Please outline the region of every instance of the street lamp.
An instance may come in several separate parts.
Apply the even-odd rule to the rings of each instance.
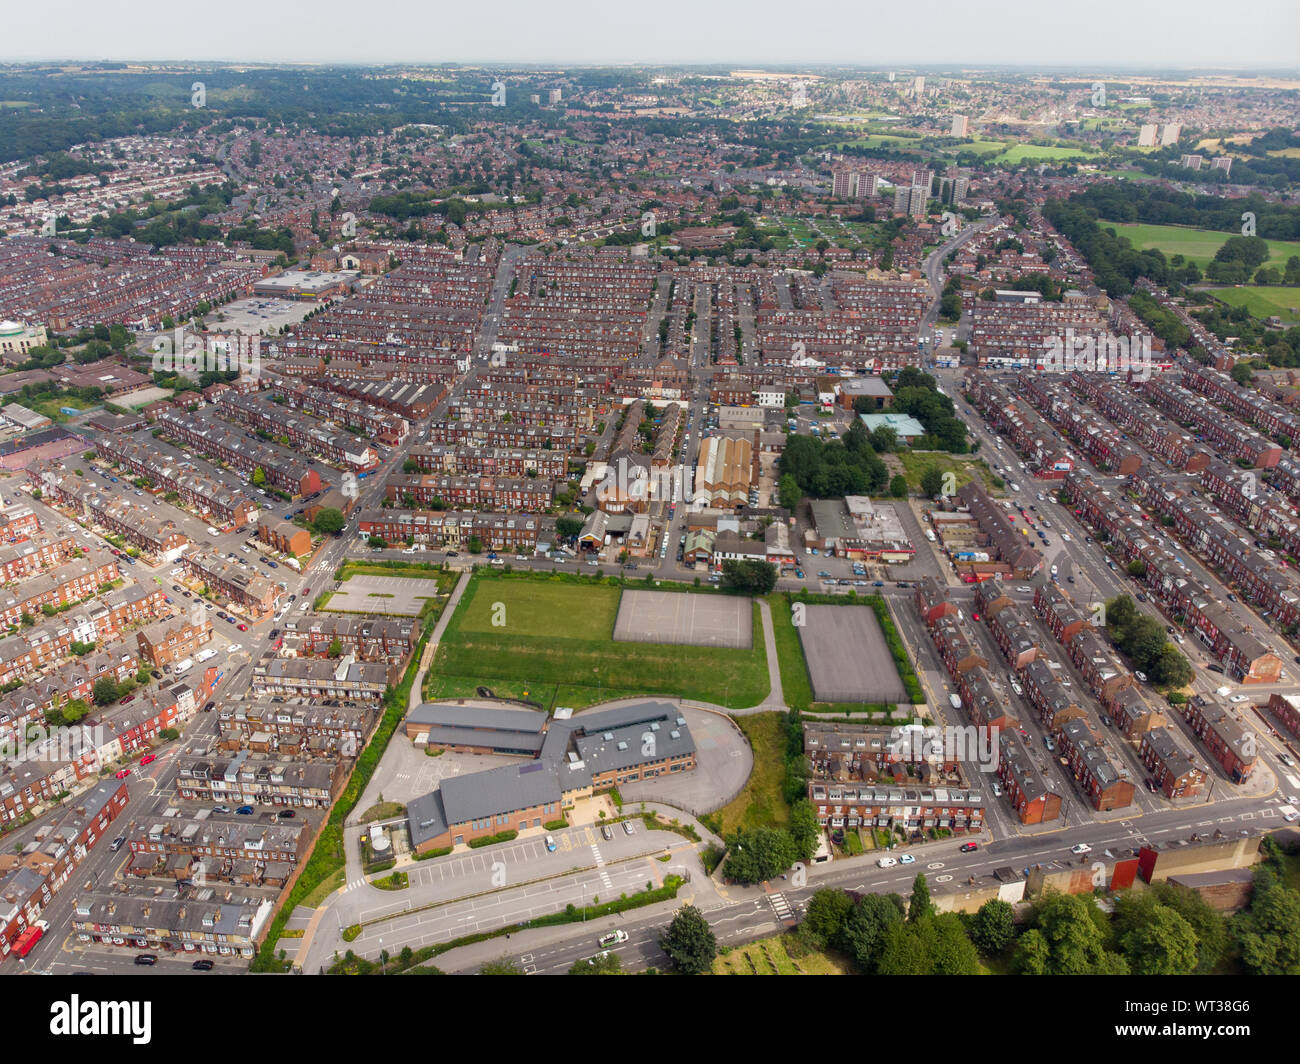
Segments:
[[[383,940],[380,936],[378,943],[380,948],[379,952],[381,963],[382,974],[386,975],[386,961],[383,948]]]

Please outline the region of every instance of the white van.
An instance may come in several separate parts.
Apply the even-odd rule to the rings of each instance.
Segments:
[[[196,660],[201,663],[207,661],[216,656],[216,651],[211,648],[207,648],[199,653]]]
[[[177,664],[174,670],[173,675],[177,677],[183,676],[191,670],[194,664],[192,659],[186,658]]]
[[[936,535],[932,529],[925,529],[925,535],[928,541],[932,542],[936,542]]]

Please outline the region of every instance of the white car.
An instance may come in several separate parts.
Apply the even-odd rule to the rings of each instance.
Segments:
[[[232,643],[227,648],[227,652],[232,654],[242,650],[242,644],[236,643]]]
[[[1062,538],[1064,542],[1072,542],[1070,533],[1063,533]]]
[[[213,536],[217,536],[221,534],[218,529],[211,526],[208,526],[206,530],[208,534]]]
[[[895,858],[886,856],[878,859],[877,864],[879,868],[887,868],[892,867],[898,864],[898,862]]]
[[[1234,704],[1239,704],[1249,701],[1248,696],[1238,694],[1230,697],[1229,701]]]
[[[916,859],[911,853],[905,853],[899,856],[899,863],[905,865],[910,864],[914,864]]]
[[[1091,852],[1091,847],[1087,844],[1081,843],[1071,847],[1071,853],[1075,855],[1084,855]]]
[[[1019,593],[1032,593],[1034,589],[1030,586],[1026,585],[1016,586],[1016,591]]]

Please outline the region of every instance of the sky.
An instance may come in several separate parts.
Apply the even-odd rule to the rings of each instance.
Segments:
[[[1296,70],[1300,5],[1290,0],[1018,0],[829,0],[803,4],[786,0],[665,0],[637,4],[612,0],[460,0],[454,4],[390,0],[371,5],[342,0],[278,3],[261,0],[133,0],[121,5],[97,0],[44,0],[10,5],[0,18],[0,60],[106,59],[337,63],[664,64],[839,64],[869,67],[967,65],[1036,68],[1159,70],[1202,68]]]

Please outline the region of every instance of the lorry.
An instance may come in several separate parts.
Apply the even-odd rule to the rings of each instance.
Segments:
[[[39,920],[24,929],[15,940],[12,951],[19,959],[27,956],[48,929],[48,923],[43,920]]]

